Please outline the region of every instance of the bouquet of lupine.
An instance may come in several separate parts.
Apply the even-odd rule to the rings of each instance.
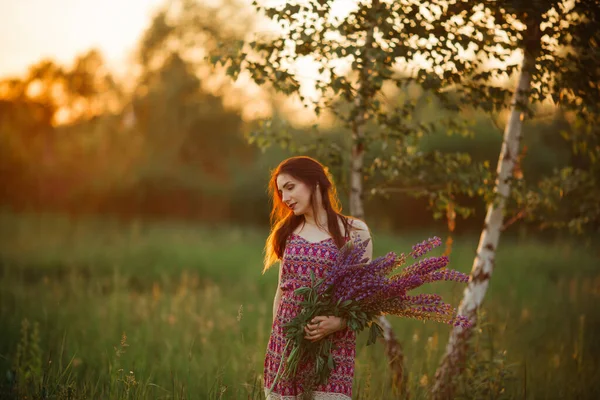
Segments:
[[[348,328],[358,333],[368,327],[370,330],[367,345],[374,344],[378,336],[382,336],[382,329],[376,322],[377,317],[386,314],[448,323],[457,326],[469,327],[469,321],[465,317],[457,315],[455,308],[443,302],[440,296],[435,294],[425,294],[409,295],[408,292],[429,282],[440,281],[468,282],[469,276],[460,272],[446,268],[449,259],[445,256],[423,258],[397,272],[397,269],[405,264],[407,256],[403,254],[398,255],[392,252],[369,262],[364,256],[369,240],[361,241],[357,239],[355,243],[351,241],[341,248],[335,264],[327,270],[323,278],[317,279],[311,272],[311,286],[296,289],[295,294],[303,296],[302,311],[284,327],[286,334],[286,348],[291,346],[290,354],[280,367],[285,364],[283,375],[295,377],[300,365],[314,365],[314,375],[308,380],[314,384],[325,384],[336,365],[331,353],[332,343],[329,337],[314,343],[306,340],[304,328],[316,315],[345,317]],[[418,260],[432,249],[442,244],[440,238],[434,237],[414,246],[409,255]],[[277,381],[276,376],[273,387]]]

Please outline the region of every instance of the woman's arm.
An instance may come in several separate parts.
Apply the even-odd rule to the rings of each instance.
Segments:
[[[278,282],[273,304],[273,324],[275,321],[276,317],[278,308],[281,301],[282,292],[281,287],[281,278],[282,272],[281,261],[279,264],[279,275]]]

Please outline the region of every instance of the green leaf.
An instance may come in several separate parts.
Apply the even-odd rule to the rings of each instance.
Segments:
[[[379,325],[374,322],[372,322],[369,331],[369,338],[368,336],[367,346],[372,345],[370,344],[375,344],[378,337],[383,337],[383,333],[382,329]]]
[[[293,292],[297,295],[305,295],[311,291],[312,289],[309,287],[302,287],[297,289]]]
[[[335,368],[335,363],[332,354],[330,353],[328,357],[328,366],[331,371],[333,371]]]

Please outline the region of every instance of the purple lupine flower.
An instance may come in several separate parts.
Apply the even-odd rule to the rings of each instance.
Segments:
[[[316,312],[333,313],[327,315],[342,315],[353,322],[352,326],[359,331],[370,325],[373,333],[375,316],[389,314],[403,317],[442,322],[459,327],[468,327],[472,323],[464,316],[458,315],[454,307],[443,302],[438,294],[425,294],[409,295],[408,292],[426,283],[443,280],[467,282],[470,276],[447,268],[448,258],[444,256],[426,258],[415,263],[394,274],[406,261],[406,255],[391,253],[371,261],[364,257],[369,240],[363,241],[359,239],[348,243],[341,248],[335,261],[331,267],[326,269],[324,278],[318,280],[318,298],[307,295],[313,291],[304,291],[305,299],[303,311],[286,324],[285,328],[294,328],[286,332],[287,345],[292,344],[290,355],[285,362],[286,370],[294,372],[304,357],[329,357],[331,354],[322,354],[323,346],[313,347],[304,340],[303,329],[305,325]],[[419,258],[435,247],[441,245],[441,239],[435,237],[413,246],[410,256]],[[316,374],[320,379],[327,378],[327,370],[317,368]]]
[[[396,311],[427,319],[425,314],[436,314],[430,317],[437,320],[450,321],[453,308],[441,301],[441,297],[437,295],[424,295],[408,296],[407,292],[421,286],[425,283],[441,280],[464,282],[468,281],[468,275],[452,270],[447,270],[448,258],[444,256],[423,259],[405,268],[395,275],[387,276],[404,263],[407,257],[403,254],[399,256],[392,252],[368,262],[363,259],[369,240],[350,242],[341,249],[336,261],[326,272],[324,282],[319,290],[320,294],[329,292],[333,302],[352,300],[356,304],[360,304],[361,309],[378,314],[385,312]],[[410,255],[417,258],[441,244],[441,238],[433,237],[414,246]],[[459,319],[459,323],[465,323]]]
[[[387,287],[387,278],[380,276],[373,276],[371,277],[366,277],[362,280],[360,284],[353,288],[350,288],[346,295],[347,297],[352,298],[358,301],[371,298],[376,295]]]
[[[418,275],[409,275],[395,280],[390,284],[390,288],[392,292],[401,293],[407,293],[405,292],[418,287],[423,284],[423,278]]]
[[[425,275],[436,270],[443,268],[447,265],[449,261],[447,256],[442,256],[438,257],[431,257],[423,259],[411,265],[404,268],[398,275],[400,277],[409,275],[414,274],[421,275]]]
[[[436,320],[450,321],[453,308],[442,302],[440,296],[423,294],[415,296],[407,296],[407,292],[429,282],[440,280],[449,280],[465,282],[468,276],[459,272],[445,269],[449,259],[445,256],[431,257],[419,261],[405,268],[399,273],[390,277],[387,276],[406,261],[405,254],[398,255],[391,253],[368,262],[363,257],[369,240],[352,242],[341,249],[336,262],[326,273],[325,282],[322,289],[323,293],[330,288],[332,301],[347,300],[360,304],[361,309],[376,313],[382,313],[386,307],[390,311],[396,310],[427,319],[425,314],[437,314]],[[418,258],[441,244],[441,239],[433,237],[414,246],[411,256]],[[382,308],[384,304],[388,306]]]
[[[470,320],[465,316],[461,315],[457,315],[455,319],[452,322],[453,326],[459,326],[463,328],[468,328],[471,324]]]
[[[416,259],[422,256],[434,248],[439,246],[443,243],[439,237],[433,237],[424,241],[413,246],[412,249],[411,256]]]
[[[445,305],[441,307],[410,307],[403,303],[390,302],[390,303],[384,305],[387,313],[400,316],[414,318],[424,320],[432,320],[451,324],[456,321],[463,322],[463,320],[457,320],[455,316],[454,309],[449,305]]]
[[[325,279],[325,283],[321,290],[324,291],[331,286],[338,285],[341,279],[345,278],[352,274],[356,270],[361,268],[362,264],[366,265],[368,260],[363,258],[366,251],[366,248],[370,240],[356,242],[349,242],[341,248],[336,261],[326,272]]]
[[[398,267],[398,257],[395,253],[391,252],[386,255],[387,256],[380,257],[376,259],[370,263],[369,271],[371,274],[378,275],[386,276]]]
[[[440,295],[435,294],[421,294],[413,296],[405,296],[402,300],[408,303],[418,305],[437,305],[442,304],[442,300]]]
[[[424,283],[428,282],[439,281],[453,281],[467,283],[469,280],[469,275],[460,272],[455,270],[443,269],[445,270],[435,271],[430,273],[424,276],[423,279]]]

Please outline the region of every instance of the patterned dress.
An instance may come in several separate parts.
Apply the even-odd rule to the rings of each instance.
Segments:
[[[281,265],[281,282],[282,296],[273,325],[264,363],[264,384],[265,394],[269,392],[279,368],[285,346],[285,334],[283,325],[295,317],[301,311],[300,302],[302,297],[294,295],[294,290],[300,287],[310,285],[310,272],[314,271],[317,278],[322,277],[325,270],[335,262],[338,254],[338,249],[333,239],[329,238],[318,242],[310,242],[298,235],[293,233],[288,237]],[[351,400],[354,371],[356,334],[347,328],[329,336],[334,342],[332,353],[337,366],[331,374],[326,385],[319,385],[314,390],[314,400]],[[303,392],[302,378],[283,378],[280,373],[277,383],[267,400],[294,399],[300,399]],[[300,370],[306,370],[312,366],[300,366]],[[285,356],[289,355],[290,350],[288,347]]]

